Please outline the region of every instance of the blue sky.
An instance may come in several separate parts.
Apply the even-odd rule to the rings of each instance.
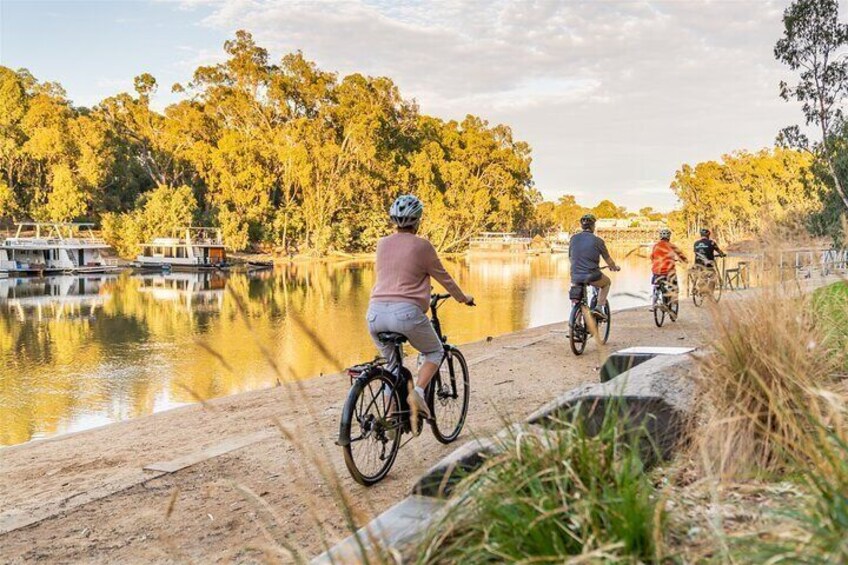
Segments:
[[[468,112],[511,125],[517,138],[528,141],[534,149],[533,173],[538,187],[548,199],[571,193],[589,205],[607,197],[632,209],[647,205],[666,210],[676,203],[668,186],[680,164],[715,158],[737,149],[755,150],[772,144],[778,129],[801,120],[799,108],[778,100],[778,81],[791,76],[773,60],[772,49],[781,31],[781,13],[789,0],[732,0],[558,2],[539,0],[442,0],[401,2],[358,0],[340,2],[287,0],[39,1],[0,0],[0,64],[14,68],[26,67],[40,80],[59,81],[76,104],[91,105],[105,97],[131,88],[133,76],[150,71],[160,83],[159,107],[173,100],[170,85],[189,80],[195,67],[222,59],[222,44],[237,29],[248,29],[275,59],[297,48],[323,68],[343,74],[356,72],[393,77],[406,97],[417,99],[424,112],[446,118],[461,118]]]
[[[191,61],[207,50],[217,49],[227,37],[225,32],[201,25],[202,7],[191,9],[173,2],[117,1],[44,1],[0,0],[0,64],[13,68],[26,67],[39,79],[60,82],[77,105],[93,105],[106,96],[131,89],[133,77],[147,70],[156,76],[163,93],[167,93],[174,82],[187,80],[193,68]]]

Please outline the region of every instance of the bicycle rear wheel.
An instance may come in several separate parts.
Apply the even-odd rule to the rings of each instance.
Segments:
[[[398,391],[393,386],[393,381],[387,373],[381,371],[357,379],[351,388],[343,409],[340,432],[340,442],[343,446],[345,463],[351,475],[358,483],[367,486],[377,483],[387,475],[395,460],[399,449],[401,432],[401,420],[399,416],[389,416],[391,405],[398,413],[401,405]],[[387,396],[386,391],[392,391]]]
[[[588,332],[581,304],[574,304],[569,320],[570,324],[569,341],[571,349],[574,354],[579,356],[584,352],[588,336]]]
[[[446,352],[446,356],[428,388],[428,404],[433,417],[430,422],[432,431],[438,441],[445,444],[450,443],[457,439],[464,425],[468,409],[470,393],[470,385],[468,368],[464,356],[457,349],[452,349]]]

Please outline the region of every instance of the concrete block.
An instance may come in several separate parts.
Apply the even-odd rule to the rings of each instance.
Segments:
[[[449,496],[453,488],[463,477],[480,468],[488,457],[499,452],[503,442],[495,439],[477,439],[467,443],[452,452],[437,463],[421,476],[412,489],[413,494],[434,497],[445,497]]]
[[[689,374],[696,369],[696,361],[691,355],[669,355],[654,358],[639,365],[613,380],[572,390],[547,404],[527,418],[526,423],[555,429],[565,421],[580,420],[590,434],[598,433],[608,410],[613,409],[625,419],[631,432],[639,439],[643,457],[648,465],[670,456],[684,438],[692,408],[694,384]]]
[[[600,371],[600,382],[606,382],[643,363],[658,356],[667,355],[678,355],[687,354],[693,352],[695,348],[687,347],[654,347],[638,346],[617,351],[608,357]]]
[[[377,517],[355,533],[310,561],[312,565],[322,565],[370,562],[383,562],[378,555],[383,548],[398,547],[412,542],[426,531],[428,526],[440,517],[447,502],[439,499],[413,495],[405,499]]]
[[[172,473],[196,464],[274,437],[280,437],[278,432],[265,430],[242,436],[232,437],[211,446],[206,449],[184,455],[169,461],[158,462],[150,464],[144,467],[145,471]]]

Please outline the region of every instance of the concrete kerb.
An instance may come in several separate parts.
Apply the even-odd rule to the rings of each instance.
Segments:
[[[389,548],[396,548],[415,541],[430,525],[440,519],[447,505],[446,500],[423,496],[411,495],[381,514],[367,525],[310,561],[314,565],[335,565],[370,561],[363,558],[363,550],[371,557],[378,556]],[[375,562],[383,562],[378,557]]]
[[[671,456],[683,437],[688,420],[693,411],[694,382],[690,375],[696,370],[696,356],[689,352],[657,356],[636,366],[608,382],[578,387],[547,403],[521,423],[507,427],[492,438],[475,439],[463,445],[437,463],[418,480],[411,495],[329,550],[312,560],[312,564],[363,562],[361,544],[369,554],[379,551],[374,542],[381,548],[396,548],[412,543],[424,535],[429,527],[458,501],[450,498],[453,487],[465,476],[479,469],[489,457],[502,451],[508,440],[526,432],[546,441],[546,436],[564,421],[575,417],[583,420],[589,431],[599,430],[607,407],[614,403],[627,417],[627,421],[644,432],[645,448],[643,452],[648,464]]]

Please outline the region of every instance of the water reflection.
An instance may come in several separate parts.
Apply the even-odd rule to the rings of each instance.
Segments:
[[[362,323],[375,273],[371,261],[325,262],[315,261],[254,274],[183,273],[131,276],[64,276],[35,279],[0,279],[0,446],[144,415],[185,403],[270,386],[278,379],[263,353],[267,351],[290,378],[303,378],[337,370],[343,365],[374,356],[374,349]],[[564,255],[459,258],[445,261],[462,286],[475,295],[479,306],[473,310],[450,303],[443,311],[445,327],[452,341],[461,343],[566,319],[568,309],[568,258]],[[614,275],[613,306],[626,307],[645,301],[649,287],[649,261],[634,255],[623,260],[624,271]],[[325,357],[308,335],[312,333],[330,348],[335,362]],[[218,352],[225,364],[208,350]]]

